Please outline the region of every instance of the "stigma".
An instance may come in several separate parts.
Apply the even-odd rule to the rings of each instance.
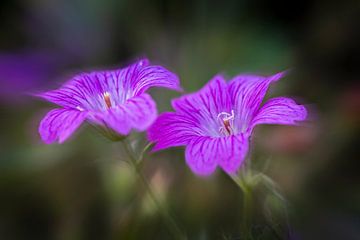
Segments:
[[[231,110],[231,114],[227,112],[222,112],[218,114],[217,118],[220,124],[219,132],[224,135],[229,136],[233,134],[234,134],[233,123],[235,117],[234,110]]]
[[[106,92],[103,93],[103,98],[105,102],[107,109],[111,108],[112,106],[111,101],[111,97],[110,93],[106,91]]]

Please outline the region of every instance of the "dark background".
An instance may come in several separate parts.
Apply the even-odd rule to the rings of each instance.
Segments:
[[[360,47],[360,1],[275,1],[255,0],[211,1],[180,1],[56,0],[52,1],[40,0],[17,1],[1,0],[0,8],[0,239],[173,239],[131,170],[125,164],[118,144],[110,142],[87,126],[83,127],[63,145],[46,145],[41,142],[37,132],[38,123],[51,105],[29,97],[25,93],[57,87],[75,73],[92,69],[121,67],[139,57],[146,56],[155,63],[163,64],[180,76],[183,88],[188,92],[197,90],[219,71],[230,77],[243,72],[270,74],[290,68],[291,74],[272,88],[268,96],[295,96],[311,110],[311,118],[305,127],[261,126],[256,129],[252,142],[251,159],[259,172],[266,161],[270,161],[265,173],[276,181],[288,202],[287,208],[292,239],[360,239],[359,129],[360,115],[360,86],[359,81]],[[239,227],[241,216],[241,194],[232,181],[220,171],[209,178],[200,178],[191,173],[185,164],[182,148],[153,153],[145,159],[144,172],[151,181],[160,198],[166,201],[173,214],[192,239],[240,239]],[[258,239],[277,239],[264,226],[263,202],[258,201],[254,229]],[[169,100],[180,94],[155,88],[152,93],[158,104],[159,111],[170,110]]]

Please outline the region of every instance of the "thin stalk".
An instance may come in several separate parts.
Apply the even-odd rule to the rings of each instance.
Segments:
[[[140,155],[139,159],[136,159],[135,155],[132,148],[129,143],[125,140],[124,139],[123,144],[124,148],[126,152],[130,159],[130,162],[150,197],[160,213],[164,219],[169,229],[172,233],[176,239],[182,240],[186,240],[187,238],[186,236],[178,226],[166,208],[158,199],[151,186],[151,185],[142,173],[141,168],[141,164],[145,150],[151,145],[147,145]]]
[[[236,175],[230,175],[231,178],[237,185],[241,190],[243,195],[243,205],[242,218],[241,233],[245,240],[246,239],[252,239],[251,229],[252,217],[252,194],[251,190],[242,177],[241,178]]]

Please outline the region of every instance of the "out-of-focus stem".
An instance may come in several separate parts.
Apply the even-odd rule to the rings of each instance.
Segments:
[[[139,178],[144,186],[151,199],[158,209],[158,210],[164,219],[169,229],[173,234],[176,239],[181,240],[186,240],[187,238],[186,236],[178,226],[164,205],[157,199],[156,195],[151,186],[151,185],[142,173],[141,168],[144,153],[145,153],[147,148],[151,145],[147,145],[141,153],[138,160],[136,157],[130,144],[126,140],[123,140],[123,145],[126,152],[130,159],[130,162]]]
[[[237,176],[239,175],[230,175],[231,178],[237,185],[241,190],[243,194],[243,207],[242,216],[241,231],[241,235],[244,237],[241,239],[252,239],[251,229],[252,219],[252,193],[251,188],[247,185],[245,179],[242,177]]]

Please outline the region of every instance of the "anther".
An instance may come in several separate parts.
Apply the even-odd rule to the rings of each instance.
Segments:
[[[104,94],[103,92],[103,97],[106,105],[108,109],[111,108],[112,104],[111,105],[111,100],[110,96],[111,96],[109,92],[105,92]]]

